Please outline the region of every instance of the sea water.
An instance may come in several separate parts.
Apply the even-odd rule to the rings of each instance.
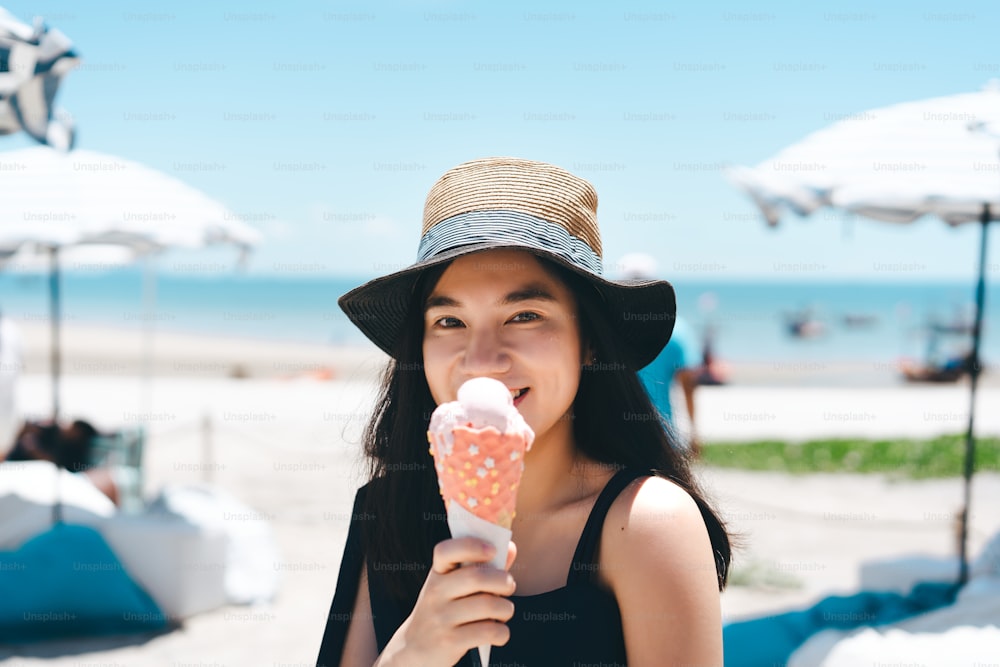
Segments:
[[[694,281],[676,280],[678,309],[699,336],[713,331],[713,348],[718,359],[744,362],[797,361],[801,360],[894,362],[897,358],[960,353],[970,337],[957,334],[930,335],[929,323],[971,319],[976,286],[955,281],[938,283]],[[149,324],[159,330],[326,344],[366,344],[366,340],[337,306],[337,297],[364,281],[358,277],[290,277],[240,273],[206,276],[163,273],[151,279],[133,267],[97,273],[63,273],[60,285],[63,322],[137,329]],[[49,321],[49,277],[44,274],[0,273],[0,313],[22,321]],[[1000,363],[1000,283],[988,284],[981,357],[988,363]],[[790,335],[787,324],[789,316],[807,309],[823,329],[820,335],[806,338]]]

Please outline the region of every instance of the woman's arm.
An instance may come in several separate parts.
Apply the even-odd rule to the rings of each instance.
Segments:
[[[362,666],[374,665],[378,657],[376,638],[372,616],[367,576],[367,568],[363,565],[357,594],[351,616],[343,653],[340,664],[350,666],[357,665]]]
[[[602,532],[600,572],[615,594],[621,611],[629,667],[668,667],[674,665],[722,666],[723,662],[720,598],[714,558],[707,530],[699,510],[691,497],[673,482],[659,477],[650,477],[635,481],[618,497],[610,510]]]

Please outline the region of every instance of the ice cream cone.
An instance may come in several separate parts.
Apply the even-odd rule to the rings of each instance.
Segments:
[[[524,467],[524,454],[530,447],[535,435],[514,406],[509,390],[500,382],[487,378],[476,378],[463,384],[458,393],[458,401],[439,405],[432,416],[428,436],[452,537],[476,537],[491,543],[496,550],[490,565],[499,569],[505,568],[512,523],[515,513],[517,490]],[[478,647],[482,667],[488,667],[491,646],[486,645]]]
[[[499,569],[505,568],[511,531],[496,524],[476,516],[457,503],[452,503],[447,510],[447,519],[450,531],[453,537],[475,537],[486,541],[495,547],[495,555],[488,564],[493,567]],[[491,645],[483,645],[478,647],[481,665],[488,667]]]

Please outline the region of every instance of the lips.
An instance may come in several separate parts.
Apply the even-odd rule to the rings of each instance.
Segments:
[[[524,398],[529,391],[529,388],[525,387],[526,388],[515,389],[511,389],[511,394],[513,401],[515,407],[519,405],[524,399]]]

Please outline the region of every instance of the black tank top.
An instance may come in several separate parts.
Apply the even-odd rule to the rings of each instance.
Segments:
[[[515,614],[509,622],[510,636],[509,644],[491,649],[490,667],[553,667],[586,664],[626,665],[626,654],[619,608],[613,594],[598,583],[596,556],[607,512],[622,490],[635,479],[651,473],[632,469],[622,469],[611,478],[595,502],[576,547],[565,586],[538,595],[510,597],[515,606]],[[319,667],[332,667],[339,663],[356,595],[363,556],[360,545],[360,531],[352,522],[337,587],[317,663]],[[379,573],[369,566],[367,573],[378,652],[382,651],[405,618],[397,603],[386,591]],[[455,667],[479,667],[478,652],[472,649]],[[360,500],[356,500],[354,516],[359,516]]]

